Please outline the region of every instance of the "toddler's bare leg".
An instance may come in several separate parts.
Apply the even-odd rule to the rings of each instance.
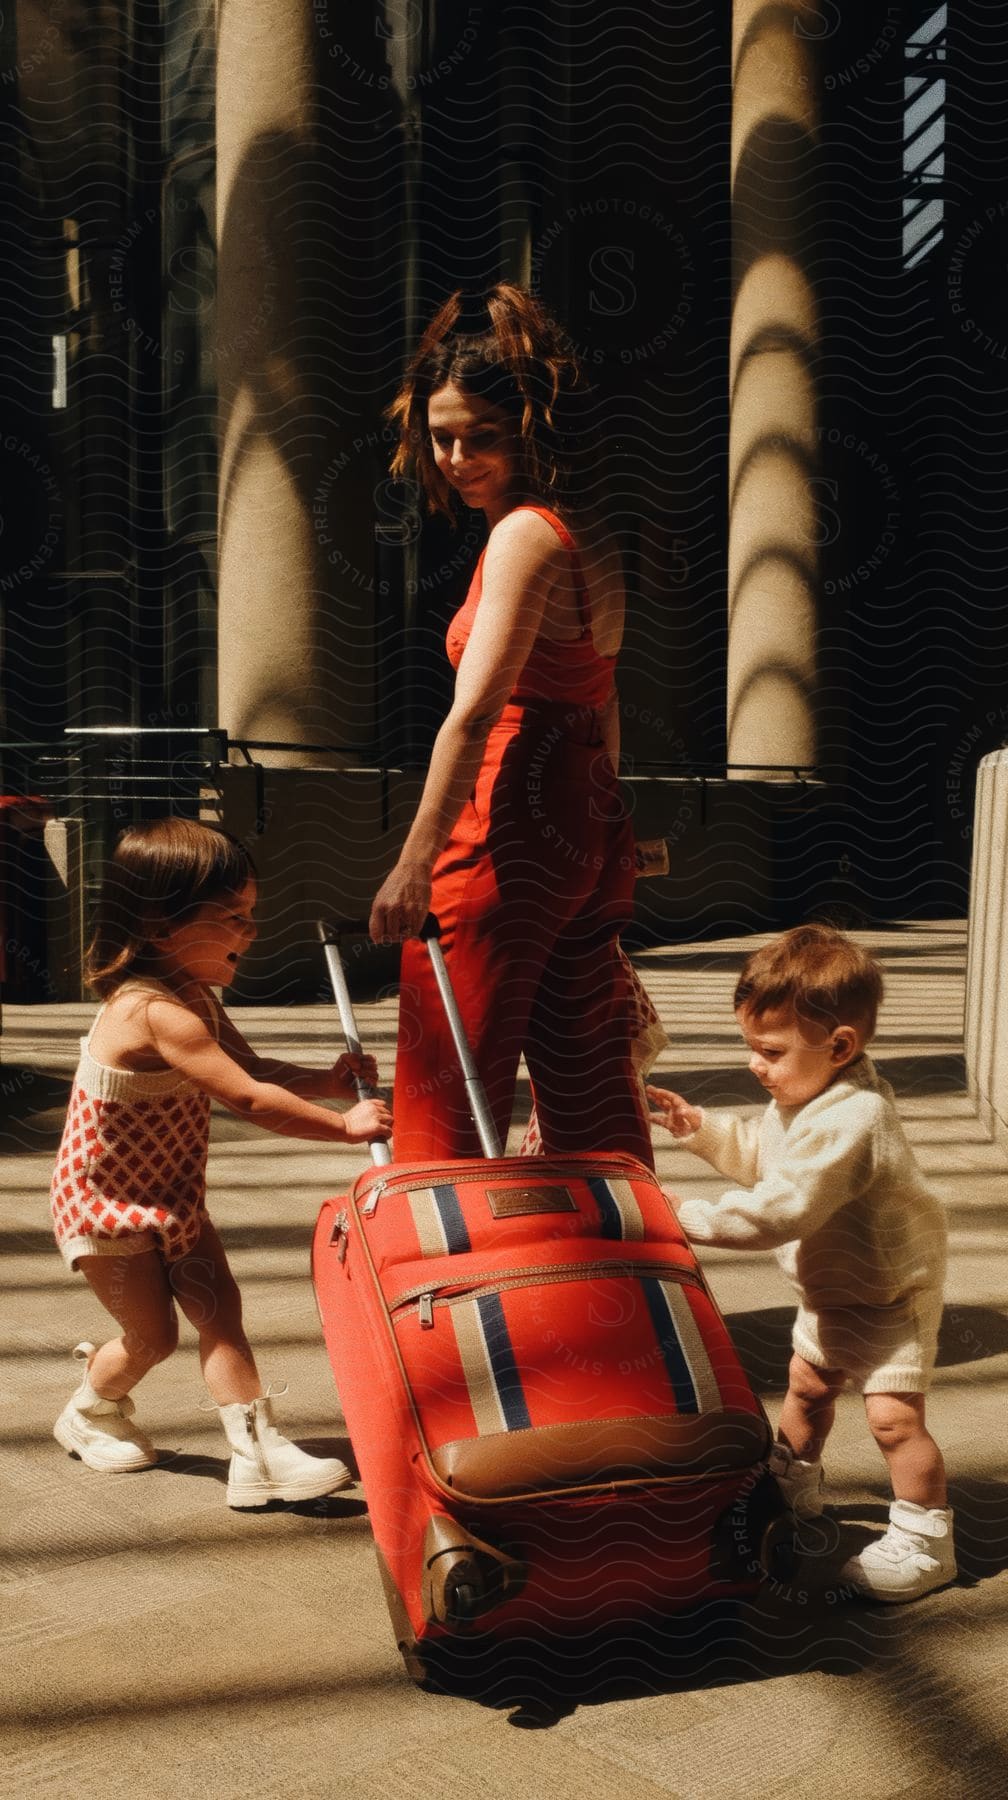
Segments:
[[[209,1393],[218,1406],[249,1402],[262,1395],[262,1384],[242,1323],[241,1295],[229,1267],[224,1247],[214,1226],[207,1219],[195,1248],[186,1256],[170,1264],[170,1286],[182,1311],[198,1333],[201,1368]]]
[[[872,1393],[864,1396],[867,1420],[873,1435],[888,1465],[894,1498],[908,1501],[927,1508],[944,1508],[947,1503],[945,1467],[940,1450],[925,1426],[925,1395]]]
[[[834,1422],[836,1398],[846,1379],[844,1371],[817,1368],[795,1352],[789,1366],[789,1386],[778,1424],[778,1438],[790,1448],[796,1457],[809,1462],[817,1461]]]
[[[122,1328],[122,1336],[101,1345],[91,1360],[88,1373],[92,1390],[104,1399],[115,1400],[125,1397],[152,1367],[169,1356],[178,1344],[178,1323],[165,1266],[159,1252],[149,1251],[134,1255],[110,1256],[82,1256],[77,1265],[104,1308]]]

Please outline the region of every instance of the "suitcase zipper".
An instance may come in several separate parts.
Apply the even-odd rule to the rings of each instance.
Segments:
[[[338,1259],[341,1264],[346,1261],[349,1238],[349,1215],[345,1208],[340,1210],[334,1221],[329,1241],[330,1247],[336,1246]]]
[[[444,1284],[442,1290],[419,1286],[406,1291],[389,1304],[389,1315],[395,1316],[407,1311],[417,1301],[420,1329],[434,1329],[434,1308],[512,1289],[612,1276],[639,1276],[646,1273],[703,1291],[704,1283],[695,1273],[676,1264],[640,1263],[613,1260],[588,1263],[541,1265],[515,1270],[486,1272],[467,1285]],[[445,1291],[451,1285],[453,1292]]]
[[[377,1209],[380,1197],[389,1184],[388,1179],[382,1179],[370,1190],[367,1200],[360,1206],[360,1213],[362,1217],[372,1217]]]
[[[373,1218],[383,1194],[407,1193],[419,1187],[427,1187],[449,1182],[456,1183],[460,1180],[460,1164],[456,1162],[443,1167],[426,1167],[398,1180],[383,1177],[372,1187],[358,1209],[361,1217]],[[570,1180],[573,1175],[569,1164],[559,1163],[553,1164],[539,1158],[515,1157],[500,1159],[502,1176],[513,1173],[529,1180],[534,1175],[537,1182],[546,1179],[555,1181]],[[579,1167],[574,1173],[578,1177],[604,1177],[618,1173],[609,1165]],[[654,1172],[640,1164],[641,1175],[655,1182]],[[474,1170],[480,1166],[485,1176],[486,1165],[473,1164]],[[630,1171],[623,1169],[624,1176],[629,1176]]]

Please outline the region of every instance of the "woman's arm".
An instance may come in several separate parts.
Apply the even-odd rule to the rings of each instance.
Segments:
[[[568,555],[552,527],[536,514],[521,509],[506,516],[492,531],[484,558],[482,596],[457,675],[453,705],[437,736],[418,810],[396,865],[379,891],[371,912],[370,929],[373,940],[405,938],[418,930],[429,908],[432,868],[477,780],[490,730],[501,713],[530,654],[542,621],[550,589],[560,578]]]

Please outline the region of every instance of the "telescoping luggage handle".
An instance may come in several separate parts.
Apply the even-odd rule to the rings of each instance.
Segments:
[[[426,943],[439,993],[462,1071],[470,1110],[484,1156],[492,1158],[502,1155],[502,1148],[485,1093],[465,1032],[441,947],[439,921],[430,913],[421,928],[420,937]],[[361,1054],[361,1047],[339,948],[342,933],[367,933],[367,923],[359,920],[330,923],[319,919],[318,929],[348,1051],[352,1054]],[[392,1160],[388,1145],[379,1139],[369,1144],[374,1164],[386,1164]],[[367,1084],[357,1080],[356,1084],[359,1098],[373,1097],[373,1091]]]
[[[341,933],[352,929],[356,930],[367,929],[358,921],[346,921],[333,925],[324,920],[319,920],[317,925],[328,973],[339,1014],[347,1050],[352,1055],[362,1054],[353,1008],[339,947]],[[391,1152],[386,1141],[378,1139],[368,1141],[373,1163],[379,1166],[391,1163]],[[368,1083],[355,1076],[355,1085],[358,1097],[362,1100],[375,1097],[375,1089]]]
[[[502,1147],[482,1083],[467,1038],[447,969],[440,941],[440,925],[435,915],[429,913],[419,933],[422,940],[426,943],[439,993],[462,1071],[470,1110],[484,1157],[495,1158],[502,1156]]]

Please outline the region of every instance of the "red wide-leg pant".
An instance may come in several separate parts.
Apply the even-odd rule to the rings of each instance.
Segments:
[[[592,709],[510,704],[490,734],[477,785],[435,867],[432,900],[460,1010],[502,1143],[506,1143],[520,1054],[524,1053],[534,1087],[545,1152],[550,1155],[598,1149],[627,1151],[653,1167],[650,1133],[630,1045],[632,1007],[628,974],[617,948],[618,933],[631,916],[634,874],[632,829]],[[394,1152],[397,1162],[480,1155],[453,1046],[424,946],[414,939],[404,945],[394,1097]]]

